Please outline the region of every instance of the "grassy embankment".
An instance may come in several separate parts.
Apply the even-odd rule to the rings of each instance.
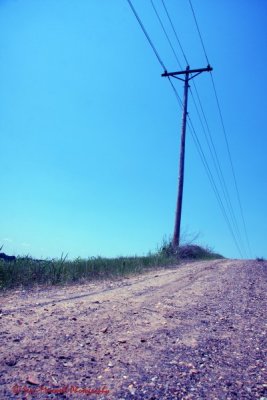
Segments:
[[[54,285],[88,281],[97,279],[114,278],[131,274],[141,273],[146,270],[159,267],[164,267],[172,265],[176,265],[182,260],[189,259],[196,260],[222,258],[223,257],[199,246],[182,246],[176,254],[170,251],[170,247],[163,246],[157,253],[150,253],[146,256],[140,257],[126,257],[110,258],[94,257],[87,259],[77,259],[73,261],[69,261],[64,258],[49,260],[36,260],[29,257],[17,257],[15,261],[7,262],[0,259],[0,289],[4,289],[18,287],[31,287],[35,285]]]

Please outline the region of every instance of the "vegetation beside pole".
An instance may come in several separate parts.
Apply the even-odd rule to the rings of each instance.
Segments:
[[[65,258],[48,260],[36,260],[30,257],[17,257],[15,261],[7,262],[0,259],[0,289],[5,289],[19,287],[32,287],[38,285],[56,285],[96,280],[101,279],[112,279],[125,276],[132,274],[138,274],[148,270],[155,269],[160,267],[177,266],[182,259],[190,258],[195,260],[200,259],[215,258],[222,257],[197,246],[190,247],[197,247],[204,251],[195,251],[193,258],[192,256],[192,250],[180,258],[179,253],[173,253],[169,252],[164,244],[156,253],[149,253],[145,256],[122,257],[114,258],[93,257],[86,259],[77,258],[76,260],[70,261]]]

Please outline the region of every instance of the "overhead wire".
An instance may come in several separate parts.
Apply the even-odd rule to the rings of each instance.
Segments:
[[[208,146],[216,171],[222,190],[227,207],[230,214],[232,223],[235,229],[240,242],[243,248],[241,235],[237,223],[229,195],[222,172],[220,165],[215,147],[210,133],[210,140],[208,138],[207,134],[202,122],[197,105],[193,96],[191,89],[190,89],[195,106],[201,122]],[[152,7],[154,11],[162,29],[168,42],[177,61],[182,70],[182,67],[177,54],[173,46],[162,21],[156,8],[153,0],[151,0]],[[188,60],[185,54],[184,50],[180,41],[169,13],[164,1],[162,0],[162,3],[167,16],[176,38],[185,60],[187,64],[189,64]],[[168,77],[177,98],[178,93],[175,89],[170,77]],[[201,103],[200,98],[193,80],[194,87],[197,93],[198,101]],[[179,105],[181,102],[180,96],[178,96]],[[204,115],[204,111],[202,105],[201,106],[202,112]],[[210,141],[211,140],[212,146],[211,146]],[[220,199],[222,204],[221,197]]]
[[[170,46],[178,64],[181,69],[182,69],[182,66],[178,57],[176,51],[175,51],[168,34],[165,28],[157,10],[154,4],[153,0],[151,0],[151,4],[156,15],[163,31],[168,42]]]
[[[211,146],[210,145],[208,139],[207,140],[208,146],[213,159],[215,159],[215,165],[217,170],[219,170],[219,178],[224,193],[226,193],[227,203],[230,204],[231,213],[233,216],[233,210],[228,192],[222,172],[217,153],[212,138],[209,128],[208,129]],[[176,38],[179,46],[182,52],[187,65],[190,65],[178,36],[171,18],[165,3],[164,0],[161,0],[165,11],[167,16]],[[204,111],[197,88],[193,79],[193,85],[196,92],[197,96],[201,109],[203,115],[207,126],[208,126],[206,117]],[[197,24],[196,17],[191,3],[190,1],[191,8],[194,14],[195,20]],[[204,44],[202,37],[201,38],[204,52],[207,54],[205,49]],[[193,98],[197,112],[199,113],[197,106]],[[206,55],[207,63],[209,64],[208,58]],[[205,135],[206,137],[206,132],[204,126]],[[237,227],[237,223],[235,222],[234,223]],[[201,34],[198,26],[199,33]],[[193,94],[191,90],[192,98]],[[201,123],[202,123],[201,117],[200,119]],[[232,218],[235,219],[235,217]]]
[[[235,189],[241,217],[244,231],[246,240],[250,255],[252,254],[251,249],[250,242],[248,236],[246,224],[239,190],[238,186],[235,172],[231,153],[228,139],[224,122],[220,103],[213,76],[212,72],[210,72],[210,76],[218,110],[219,114],[226,145],[228,155],[232,172]],[[209,64],[209,61],[201,32],[199,26],[194,9],[193,5],[191,0],[188,0],[189,2],[195,23],[202,46],[205,57],[208,64]]]
[[[226,211],[217,187],[212,174],[201,145],[191,120],[190,116],[188,116],[188,119],[190,123],[189,128],[190,126],[191,130],[192,136],[200,156],[211,184],[216,197],[218,201],[223,215],[225,219],[232,236],[241,258],[243,258],[243,254],[236,238],[236,236],[233,230]]]
[[[160,56],[153,43],[144,26],[135,9],[131,1],[132,0],[127,0],[130,7],[137,20],[151,47],[154,53],[158,60],[164,71],[168,71],[167,70]]]
[[[167,70],[167,69],[159,54],[154,45],[151,39],[142,22],[136,10],[131,1],[132,0],[127,0],[130,7],[143,32],[145,35],[155,55],[163,69],[164,72],[168,71]],[[173,84],[170,78],[168,76],[168,80],[171,86],[174,88]],[[179,100],[179,96],[177,92],[178,98],[178,102]],[[181,98],[180,101],[182,104]],[[166,34],[167,36],[167,31]],[[175,53],[174,49],[173,50]]]
[[[198,30],[199,37],[202,45],[203,51],[205,55],[208,66],[209,64],[209,60],[207,54],[206,47],[205,49],[204,43],[200,30],[197,19],[196,18],[195,12],[192,4],[191,0],[189,0],[190,7],[193,15],[197,30]]]
[[[201,111],[202,111],[205,123],[206,123],[206,128],[203,122],[192,90],[189,88],[198,117],[208,146],[215,169],[222,191],[224,199],[228,209],[233,226],[236,232],[240,242],[240,244],[246,254],[246,250],[243,246],[243,242],[239,227],[237,221],[233,208],[229,193],[222,171],[215,146],[212,137],[206,117],[201,103],[197,89],[195,88]]]
[[[208,175],[209,179],[218,201],[222,212],[227,223],[229,229],[239,252],[242,258],[242,253],[239,246],[223,204],[212,174],[208,164],[200,142],[197,136],[190,117],[189,118],[191,131],[193,138],[194,142],[196,146],[206,171]],[[167,71],[166,67],[159,54],[143,24],[132,3],[131,0],[127,0],[130,7],[138,22],[150,45],[153,51],[165,73]],[[165,29],[161,19],[152,0],[151,0],[151,4],[163,30],[167,40],[180,67],[182,68],[178,57],[172,45],[166,30]],[[162,3],[177,40],[186,62],[188,62],[180,41],[176,32],[165,4],[163,0]],[[176,98],[180,106],[180,107],[184,107],[182,101],[170,77],[167,78],[174,92]]]
[[[234,183],[236,191],[238,203],[239,205],[242,222],[247,244],[249,251],[251,257],[252,253],[250,243],[248,236],[246,224],[244,216],[243,205],[242,207],[241,199],[236,176],[232,159],[228,138],[226,132],[224,121],[222,115],[221,107],[220,105],[218,96],[213,77],[212,73],[211,76],[212,84],[214,91],[217,105],[219,112],[221,122],[224,134],[227,150],[230,162]]]
[[[162,4],[164,8],[164,9],[169,21],[179,46],[184,58],[187,65],[189,65],[189,63],[184,51],[183,47],[180,41],[177,33],[173,23],[170,17],[170,15],[167,8],[165,3],[164,0],[162,0]]]
[[[222,200],[217,186],[207,160],[201,144],[199,140],[192,122],[190,115],[188,115],[189,127],[193,140],[205,170],[209,180],[214,193],[216,197],[223,216],[233,239],[240,256],[243,258],[243,253],[241,249],[229,219],[224,205]],[[183,108],[183,104],[181,99],[175,87],[171,81],[172,87],[174,91],[176,97],[181,108]]]

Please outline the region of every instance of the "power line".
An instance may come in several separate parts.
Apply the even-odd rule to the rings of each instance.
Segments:
[[[223,196],[229,212],[233,226],[235,229],[241,245],[243,247],[242,239],[235,215],[232,204],[227,187],[225,181],[220,164],[217,153],[211,134],[207,121],[199,96],[196,86],[195,87],[196,93],[204,119],[206,123],[207,130],[204,125],[193,93],[190,87],[190,90],[194,105],[198,115],[205,137],[208,147],[216,172],[220,185],[222,189]]]
[[[209,131],[210,141],[209,140],[197,107],[192,91],[191,90],[192,97],[201,122],[212,158],[223,193],[226,204],[231,217],[232,223],[238,235],[241,244],[242,244],[242,240],[233,209],[229,195],[222,172],[218,158],[217,153]],[[173,52],[175,57],[179,64],[181,68],[182,68],[177,55],[172,44],[161,19],[158,13],[154,4],[153,0],[151,0],[151,4],[158,19],[162,29]],[[184,56],[184,57],[188,65],[188,60],[186,56],[180,41],[169,13],[163,0],[162,3],[166,13],[169,21],[175,34],[175,36]],[[197,89],[193,80],[193,84],[196,91],[199,103],[200,103],[201,109],[207,124],[207,122]],[[169,77],[168,77],[179,103],[181,105],[181,100],[171,81]],[[211,148],[210,142],[213,144]]]
[[[212,188],[214,192],[220,208],[227,225],[241,258],[243,258],[243,255],[239,245],[235,234],[233,230],[223,203],[220,194],[209,166],[204,152],[200,142],[198,138],[190,116],[188,116],[190,130],[193,138],[194,143],[196,147],[205,170],[209,180]],[[181,99],[174,85],[170,79],[170,82],[176,98],[181,108],[183,108],[183,104]]]
[[[209,65],[209,62],[206,50],[204,44],[203,40],[199,27],[196,17],[193,6],[191,0],[189,0],[189,2],[191,9],[195,22],[199,35],[199,36],[202,46],[206,59],[206,60]]]
[[[244,214],[239,191],[237,183],[236,175],[234,169],[233,163],[226,131],[219,100],[215,84],[212,73],[210,75],[213,89],[219,114],[222,127],[226,145],[232,173],[236,192],[239,207],[244,231],[247,244],[250,254],[251,256],[251,248],[249,240],[245,221]],[[200,30],[199,26],[193,6],[191,0],[188,0],[190,5],[191,9],[199,36],[206,59],[209,65],[209,62],[203,39]]]
[[[187,65],[189,65],[189,63],[186,56],[180,41],[176,31],[174,27],[173,23],[170,17],[170,15],[165,4],[164,0],[162,0],[162,3],[165,10],[167,16],[170,23],[175,36],[177,40],[179,46],[184,58]]]
[[[233,177],[239,206],[244,230],[247,244],[250,254],[251,256],[251,248],[246,226],[243,209],[241,201],[240,193],[238,188],[236,176],[234,168],[231,154],[229,144],[228,138],[226,132],[224,121],[222,115],[221,107],[219,101],[219,100],[212,73],[211,73],[210,77],[211,75],[212,84],[216,100],[217,106],[219,111],[220,119],[223,130],[225,140],[229,159],[230,161],[231,169]]]
[[[223,203],[219,192],[215,182],[209,166],[204,153],[200,142],[198,138],[190,117],[188,117],[190,123],[191,133],[197,149],[203,164],[209,179],[214,192],[220,206],[223,215],[225,219],[236,246],[241,257],[243,259],[243,255],[230,222],[228,217]]]
[[[127,0],[129,5],[139,24],[149,43],[152,48],[152,49],[164,71],[167,71],[167,68],[166,68],[155,47],[146,30],[143,24],[134,7],[131,1],[132,0]],[[180,104],[182,104],[182,101],[179,96],[170,78],[168,76],[168,80],[172,87],[175,93],[177,99]],[[153,6],[153,2],[151,0],[152,4]],[[156,11],[155,7],[154,10]],[[175,53],[174,49],[173,50]]]
[[[182,69],[182,67],[178,57],[176,51],[175,51],[170,39],[167,32],[164,27],[163,23],[160,17],[154,4],[153,0],[151,0],[151,3],[154,11],[157,17],[162,29],[169,44],[175,57],[178,64],[181,69]]]
[[[225,219],[238,250],[242,258],[242,253],[236,239],[235,235],[233,231],[218,190],[206,158],[200,143],[193,126],[191,119],[189,119],[191,129],[194,141],[206,171],[208,175],[209,179],[218,201]],[[152,41],[145,28],[132,3],[131,0],[127,0],[130,7],[137,20],[151,47],[160,64],[165,72],[167,71],[166,67],[161,58]],[[151,3],[166,37],[171,48],[179,65],[181,66],[179,59],[170,40],[166,30],[152,0]],[[176,32],[165,4],[163,0],[162,3],[179,45],[185,59],[188,64],[187,59]],[[168,77],[169,83],[170,83],[179,104],[182,108],[183,104],[182,101],[178,93],[169,76]],[[205,50],[203,42],[203,48],[205,52]],[[190,1],[191,7],[192,5]]]
[[[130,7],[137,20],[151,47],[158,60],[164,71],[166,71],[167,70],[162,60],[159,55],[159,54],[154,45],[145,28],[134,7],[131,1],[132,0],[127,0]]]

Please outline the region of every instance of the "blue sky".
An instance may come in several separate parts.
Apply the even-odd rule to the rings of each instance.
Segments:
[[[95,256],[143,255],[161,244],[162,238],[172,236],[176,203],[181,112],[167,79],[161,77],[162,69],[144,36],[126,0],[0,0],[0,135],[1,139],[0,176],[1,187],[0,206],[1,212],[0,243],[7,254],[30,254],[35,257],[60,257],[62,252],[69,254],[69,258]],[[265,70],[267,59],[267,5],[265,0],[205,0],[194,0],[193,3],[205,44],[219,97],[235,170],[253,257],[267,256],[266,243],[267,232],[266,101],[267,85]],[[187,238],[199,233],[198,243],[209,246],[228,257],[240,257],[223,217],[188,130],[186,149],[186,163],[182,228]],[[243,228],[222,129],[209,74],[205,73],[195,79],[243,238]],[[206,68],[206,61],[187,0],[165,0],[191,68]],[[168,70],[180,70],[148,0],[132,0]],[[186,66],[169,25],[160,0],[154,0],[182,64]],[[189,112],[200,141],[207,152],[202,128],[190,97]],[[182,97],[183,83],[175,80],[177,90]]]

